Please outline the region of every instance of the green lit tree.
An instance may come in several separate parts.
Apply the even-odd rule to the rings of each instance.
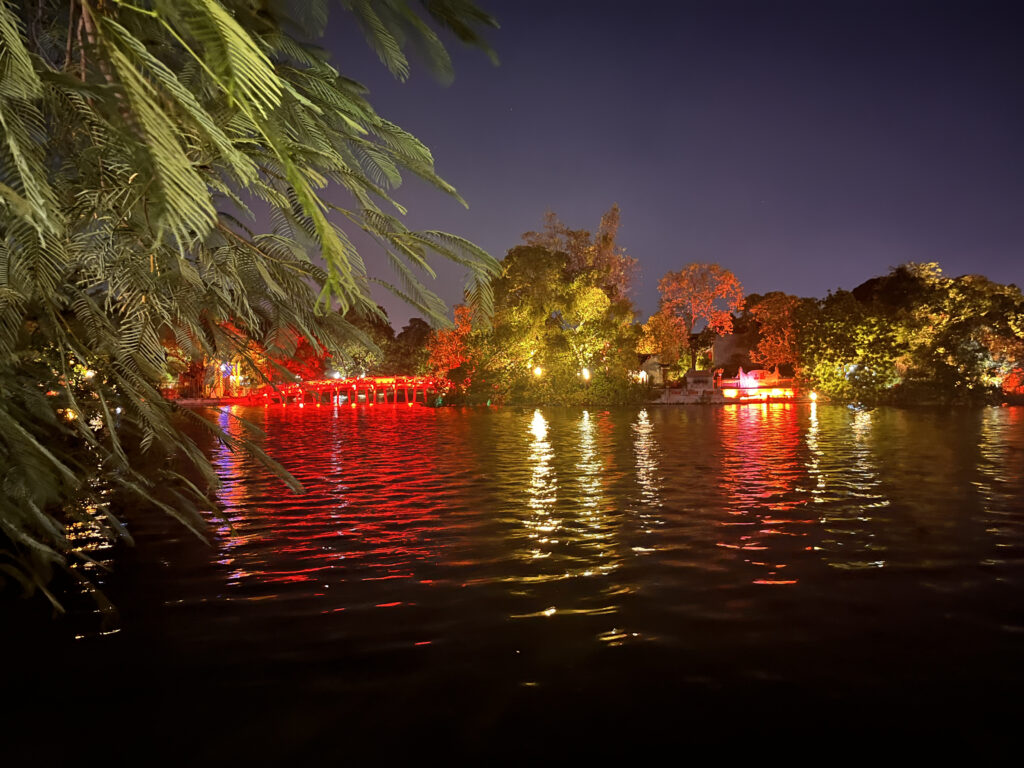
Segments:
[[[875,315],[850,292],[838,291],[821,300],[805,300],[796,310],[797,335],[800,354],[799,375],[812,386],[835,400],[872,403],[884,401],[901,379],[897,363],[904,349],[899,328],[886,318]]]
[[[946,278],[937,264],[904,264],[885,275],[868,280],[850,292],[840,291],[821,301],[805,300],[795,312],[801,374],[811,385],[836,398],[871,403],[890,402],[901,403],[981,401],[1000,397],[1004,380],[1024,361],[1024,298],[1016,286],[999,284],[978,275]]]
[[[473,338],[480,362],[473,388],[477,398],[510,402],[543,402],[569,404],[592,402],[626,402],[636,395],[630,375],[637,366],[635,312],[627,293],[636,262],[616,244],[619,213],[616,205],[603,216],[597,236],[583,230],[570,230],[549,213],[544,231],[524,234],[525,245],[512,248],[503,260],[501,276],[494,281],[495,312],[492,330],[480,330]]]

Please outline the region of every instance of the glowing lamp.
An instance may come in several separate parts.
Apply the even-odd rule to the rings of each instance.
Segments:
[[[723,389],[722,392],[723,396],[727,398],[736,398],[738,395],[738,389]]]
[[[581,372],[581,376],[585,381],[589,381],[591,377],[590,372],[588,368],[584,367]]]
[[[816,401],[818,396],[817,397],[817,392],[811,391],[809,395],[811,401]]]
[[[535,367],[534,366],[533,373],[536,377],[540,377],[543,373],[543,370],[539,365]]]

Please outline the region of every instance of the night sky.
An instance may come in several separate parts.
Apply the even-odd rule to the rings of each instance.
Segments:
[[[502,63],[494,68],[483,53],[452,44],[456,81],[445,88],[414,60],[412,78],[405,84],[396,83],[341,13],[332,21],[327,42],[339,70],[369,86],[376,110],[421,138],[433,150],[438,170],[468,200],[469,210],[414,179],[397,192],[411,227],[443,229],[468,237],[500,258],[552,208],[569,227],[596,230],[602,212],[617,201],[623,211],[619,241],[642,267],[633,298],[645,317],[656,309],[659,276],[694,261],[719,263],[735,272],[748,293],[781,290],[803,296],[823,296],[829,289],[848,288],[905,261],[938,261],[947,274],[981,273],[997,281],[1024,284],[1024,44],[1024,4],[987,2],[646,2],[481,0],[502,26],[489,35]],[[450,303],[461,299],[462,268],[442,268],[435,289]],[[398,329],[412,312],[396,300],[382,301]]]

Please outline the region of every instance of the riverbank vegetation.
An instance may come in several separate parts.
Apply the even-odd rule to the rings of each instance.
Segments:
[[[739,278],[718,264],[692,263],[661,277],[659,310],[644,322],[631,299],[631,286],[641,264],[616,243],[620,212],[616,205],[603,216],[597,234],[568,228],[551,212],[541,232],[529,232],[501,260],[501,273],[492,280],[494,315],[484,321],[466,305],[455,307],[452,327],[432,330],[415,318],[397,338],[385,323],[373,332],[379,348],[356,373],[374,374],[411,373],[434,375],[446,383],[448,403],[609,405],[643,401],[653,395],[641,372],[646,360],[655,360],[667,383],[679,386],[690,368],[720,370],[732,377],[739,367],[776,369],[802,386],[836,402],[895,405],[1017,402],[1024,394],[1024,299],[1018,286],[999,284],[979,275],[946,276],[937,264],[902,264],[849,290],[837,290],[822,298],[801,298],[781,291],[744,295]],[[325,358],[319,370],[331,367]]]
[[[551,214],[543,236],[531,232],[503,258],[501,275],[494,280],[495,313],[492,325],[475,325],[470,312],[457,307],[455,328],[431,333],[429,363],[420,370],[448,380],[450,401],[475,403],[617,404],[650,397],[649,387],[641,384],[641,361],[655,355],[667,382],[681,382],[687,369],[720,369],[732,376],[738,367],[777,369],[832,401],[879,405],[994,403],[1021,399],[1024,361],[1024,299],[1018,286],[998,284],[980,275],[945,276],[937,264],[903,264],[850,290],[837,290],[820,299],[799,297],[780,292],[744,295],[739,278],[718,264],[692,263],[661,277],[659,310],[643,324],[630,298],[630,280],[639,264],[614,244],[619,212],[615,207],[605,215],[597,235],[568,229]]]

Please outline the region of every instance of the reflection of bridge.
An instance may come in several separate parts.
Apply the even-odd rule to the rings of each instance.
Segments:
[[[415,403],[430,404],[432,395],[436,396],[441,390],[436,379],[432,377],[406,376],[378,376],[370,377],[313,380],[273,386],[267,385],[253,393],[251,399],[265,404],[274,403],[324,403],[337,405],[346,404],[354,406],[360,403],[372,405],[378,403],[391,404],[404,403],[410,405]]]

